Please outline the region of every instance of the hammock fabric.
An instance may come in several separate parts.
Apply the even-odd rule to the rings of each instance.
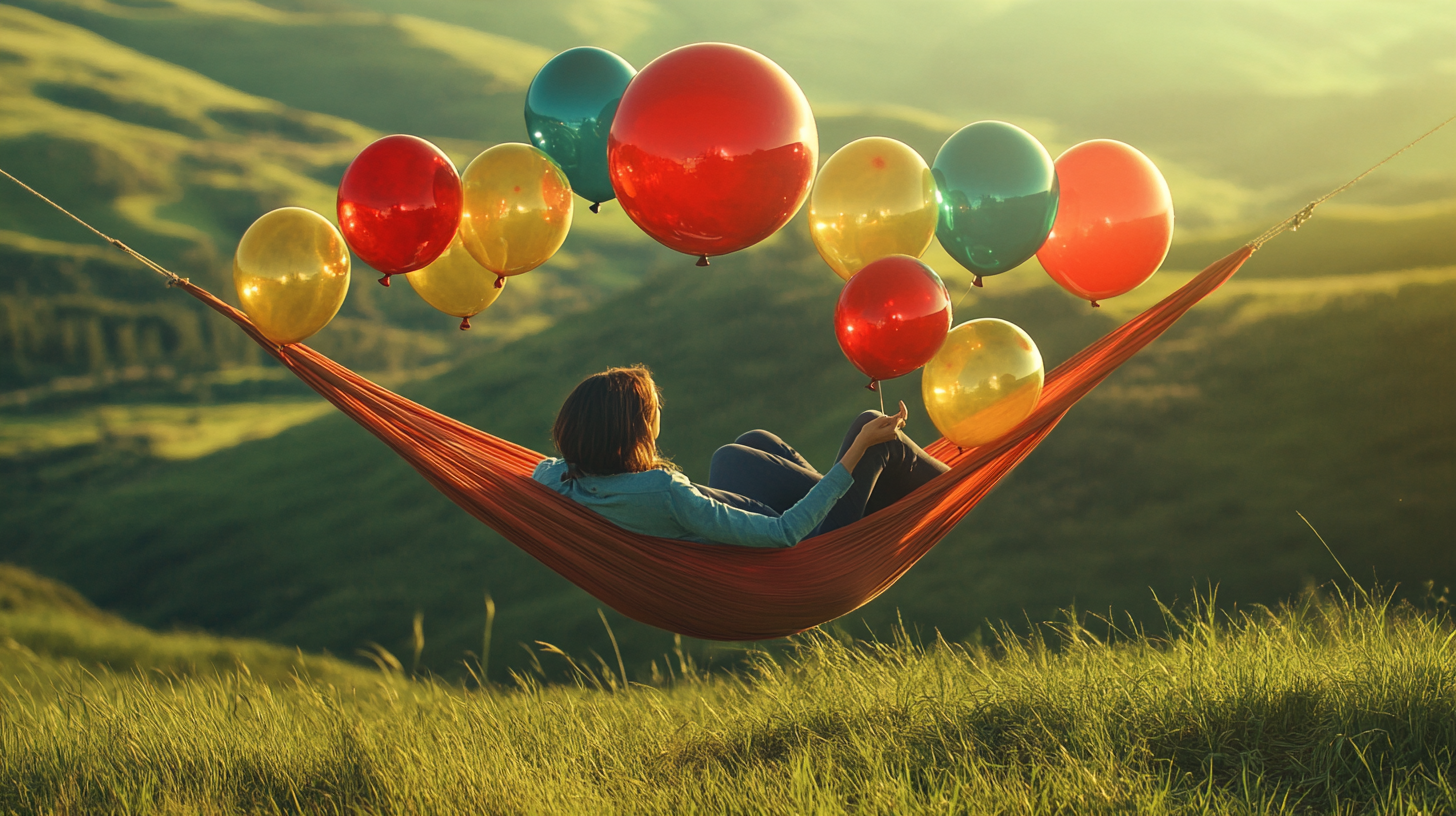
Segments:
[[[998,442],[963,451],[942,438],[925,449],[952,468],[890,507],[853,524],[783,550],[706,545],[634,534],[533,481],[530,474],[543,455],[448,418],[391,392],[301,344],[278,346],[262,336],[243,313],[187,281],[174,283],[231,320],[318,393],[389,446],[452,501],[553,570],[628,618],[696,638],[742,641],[774,638],[797,633],[851,612],[884,592],[947,534],[962,517],[1035,448],[1076,402],[1202,299],[1229,279],[1255,250],[1251,244],[1213,264],[1168,297],[1075,355],[1048,375],[1041,400],[1029,418]]]

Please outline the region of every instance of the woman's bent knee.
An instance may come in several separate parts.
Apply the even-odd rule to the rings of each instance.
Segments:
[[[882,412],[871,409],[863,412],[852,422],[850,428],[852,432],[856,434],[866,425],[875,419],[885,416]]]

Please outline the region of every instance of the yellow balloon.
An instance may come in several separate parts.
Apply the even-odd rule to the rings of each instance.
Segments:
[[[866,264],[894,253],[920,257],[934,238],[937,219],[936,188],[930,168],[916,151],[895,139],[868,136],[846,145],[832,155],[819,173],[808,204],[812,239],[822,258],[846,281]]]
[[[566,176],[543,151],[520,142],[495,145],[472,160],[462,175],[464,206],[459,234],[467,251],[481,265],[500,276],[518,275],[531,270],[548,260],[564,242],[572,221],[572,192]]]
[[[1039,399],[1044,381],[1043,359],[1031,337],[1014,324],[994,318],[983,318],[964,323],[952,329],[938,353],[925,365],[922,377],[922,396],[930,417],[943,436],[963,448],[982,445],[997,440],[1031,414]]]
[[[325,217],[305,208],[287,207],[265,213],[248,228],[237,247],[233,267],[234,282],[243,310],[265,337],[281,345],[301,341],[327,325],[340,308],[347,293],[350,277],[350,252],[338,230]]]
[[[469,329],[469,319],[490,306],[499,296],[502,290],[497,284],[504,279],[485,269],[469,254],[458,232],[445,252],[428,266],[405,275],[406,279],[417,293],[434,308],[446,314],[462,318],[461,329]]]

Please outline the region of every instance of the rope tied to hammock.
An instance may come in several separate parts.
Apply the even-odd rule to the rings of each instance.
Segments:
[[[1409,150],[1427,138],[1456,120],[1456,115],[1452,115],[1350,180],[1312,201],[1296,213],[1275,225],[1247,244],[1256,251],[1270,240],[1286,231],[1296,231],[1313,217],[1314,211],[1324,203],[1349,189],[1381,167]]]

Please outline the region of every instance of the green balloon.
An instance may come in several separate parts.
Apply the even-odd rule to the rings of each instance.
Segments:
[[[626,61],[611,52],[596,47],[577,47],[557,54],[541,68],[528,88],[525,106],[525,120],[531,143],[546,153],[563,169],[575,193],[594,203],[592,208],[615,197],[607,166],[608,137],[618,104],[635,71]]]
[[[1059,188],[1052,158],[1042,145],[1025,130],[1005,122],[987,120],[965,126],[950,137],[937,154],[931,169],[938,189],[939,209],[936,236],[943,247],[955,260],[979,277],[996,275],[1016,267],[1034,255],[1043,244],[1056,218]]]

